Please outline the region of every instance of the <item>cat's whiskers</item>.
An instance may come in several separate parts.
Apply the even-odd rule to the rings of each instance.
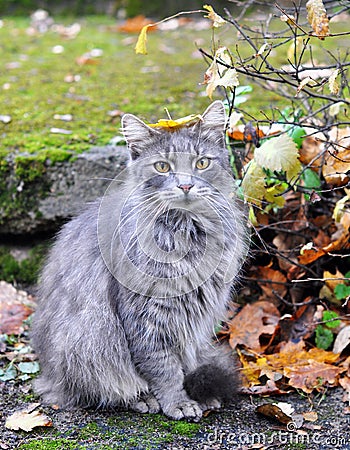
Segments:
[[[146,206],[154,201],[154,193],[147,193],[142,196],[138,198],[138,200],[128,213],[124,215],[122,219],[116,225],[111,238],[110,255],[110,260],[112,261],[114,260],[113,256],[115,249],[114,245],[118,242],[122,235],[122,229],[128,225],[128,223],[133,223],[136,214],[138,214],[140,210],[140,206]],[[127,248],[131,248],[128,242]],[[119,234],[119,240],[117,237]]]
[[[137,200],[135,204],[136,205],[132,207],[128,213],[124,215],[122,219],[119,223],[119,227],[123,226],[126,221],[130,219],[131,214],[135,213],[135,212],[139,211],[141,205],[142,206],[147,205],[147,203],[152,202],[156,199],[156,195],[153,193],[147,193],[137,198]]]
[[[161,202],[160,204],[158,203],[155,204],[155,208],[151,209],[146,215],[143,215],[144,210],[138,210],[138,214],[142,221],[139,220],[137,223],[137,226],[124,247],[125,252],[128,253],[133,247],[136,243],[135,238],[139,241],[143,240],[143,237],[149,233],[152,229],[158,217],[166,211],[167,207],[166,202]]]
[[[210,205],[225,224],[228,229],[234,232],[236,228],[236,221],[233,210],[230,206],[231,205],[226,205],[222,202],[216,200],[214,195],[213,194],[210,198],[209,203]],[[231,221],[227,218],[230,217],[230,216],[234,218],[234,222]]]

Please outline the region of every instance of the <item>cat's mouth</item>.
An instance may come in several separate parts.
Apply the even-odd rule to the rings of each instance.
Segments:
[[[183,189],[183,187],[178,187],[174,189],[160,193],[160,199],[166,201],[177,203],[182,203],[188,204],[200,201],[206,198],[210,195],[211,191],[206,187],[198,187],[194,186],[189,189]]]

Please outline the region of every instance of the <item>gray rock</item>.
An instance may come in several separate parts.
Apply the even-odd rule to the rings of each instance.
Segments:
[[[68,218],[78,213],[86,203],[90,202],[103,195],[111,180],[124,168],[128,158],[127,148],[123,146],[107,146],[105,147],[94,147],[70,160],[53,164],[49,161],[45,162],[45,167],[42,174],[33,180],[21,179],[19,175],[15,173],[15,165],[12,161],[8,162],[8,170],[2,182],[2,188],[7,191],[0,194],[0,234],[10,234],[14,235],[31,234],[56,230],[59,225]]]

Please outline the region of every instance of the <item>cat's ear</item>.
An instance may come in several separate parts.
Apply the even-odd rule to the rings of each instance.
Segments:
[[[221,101],[217,100],[212,103],[206,110],[202,115],[202,119],[198,124],[200,131],[201,138],[204,139],[214,140],[221,144],[224,142],[224,134],[226,123],[226,115],[224,106]]]
[[[132,160],[135,160],[142,153],[143,149],[147,148],[151,142],[159,133],[158,131],[153,129],[147,125],[141,120],[135,116],[131,114],[125,114],[122,118],[122,131],[126,140],[131,157]]]

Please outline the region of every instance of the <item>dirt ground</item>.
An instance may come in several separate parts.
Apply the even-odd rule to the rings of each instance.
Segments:
[[[350,415],[344,414],[345,403],[341,400],[343,393],[337,389],[329,390],[323,398],[319,396],[304,397],[296,393],[277,398],[253,398],[247,395],[240,395],[235,402],[219,412],[211,413],[198,424],[171,421],[160,415],[143,415],[124,410],[106,411],[76,410],[72,411],[56,410],[50,407],[38,407],[51,418],[53,426],[37,428],[30,432],[7,430],[4,421],[14,412],[25,407],[29,403],[41,401],[31,393],[30,382],[23,383],[3,382],[0,386],[0,449],[35,449],[39,450],[54,449],[133,449],[137,450],[168,449],[218,449],[302,449],[350,449]],[[283,425],[274,420],[268,419],[256,413],[256,406],[263,403],[270,403],[274,401],[281,401],[290,403],[298,414],[311,410],[318,412],[315,422],[304,422],[301,428],[295,430],[295,424]]]

